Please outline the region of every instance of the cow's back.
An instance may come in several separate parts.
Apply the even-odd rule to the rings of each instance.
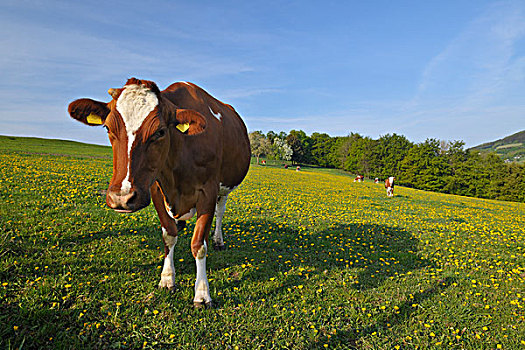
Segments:
[[[206,91],[194,84],[188,83],[180,82],[171,85],[162,92],[163,94],[179,108],[196,110],[206,118],[208,124],[207,131],[203,137],[208,137],[207,141],[219,143],[213,149],[220,152],[221,161],[220,181],[222,185],[230,188],[239,185],[244,178],[249,168],[251,152],[249,140],[246,127],[244,123],[232,106],[225,104],[211,96]]]

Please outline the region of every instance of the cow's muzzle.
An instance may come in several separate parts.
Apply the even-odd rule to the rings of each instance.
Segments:
[[[136,211],[145,207],[149,202],[144,205],[143,201],[141,201],[138,192],[134,190],[124,194],[119,191],[107,191],[106,202],[109,207],[118,212],[125,213],[130,213]]]

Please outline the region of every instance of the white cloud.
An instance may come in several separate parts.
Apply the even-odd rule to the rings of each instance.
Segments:
[[[267,94],[273,94],[277,93],[282,92],[282,89],[274,88],[246,88],[242,89],[226,89],[220,92],[220,99],[228,100],[233,99],[240,99],[252,97]]]

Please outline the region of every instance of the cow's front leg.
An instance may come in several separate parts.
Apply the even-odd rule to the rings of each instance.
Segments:
[[[164,263],[159,284],[159,288],[164,288],[173,289],[175,285],[175,271],[174,267],[173,254],[177,241],[177,237],[169,234],[167,230],[163,227],[162,229],[164,245],[165,245],[165,252]]]
[[[194,307],[199,308],[204,306],[208,308],[212,306],[209,285],[207,277],[206,268],[207,241],[213,217],[213,214],[204,214],[199,216],[198,216],[191,245],[192,253],[196,262],[196,277],[195,288]]]
[[[207,245],[205,240],[195,259],[197,272],[196,275],[195,290],[194,305],[196,308],[200,308],[204,306],[209,309],[212,305],[212,302],[209,289],[209,285],[207,277],[206,268],[206,263]]]
[[[164,196],[160,187],[156,182],[151,189],[152,200],[159,217],[161,223],[165,254],[164,259],[164,263],[159,284],[159,288],[164,288],[173,289],[175,285],[175,273],[173,255],[177,240],[178,226],[174,219],[170,217],[166,210]]]

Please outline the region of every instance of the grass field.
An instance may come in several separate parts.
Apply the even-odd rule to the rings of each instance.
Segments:
[[[496,147],[496,150],[502,149],[509,148],[521,147],[522,145],[522,143],[515,143],[513,144],[509,144]]]
[[[194,221],[182,233],[175,251],[176,287],[173,293],[157,289],[163,258],[160,225],[152,207],[130,215],[117,214],[106,208],[103,193],[111,176],[111,154],[108,149],[72,143],[61,153],[62,142],[0,138],[0,348],[13,349],[100,349],[105,348],[256,349],[525,349],[525,204],[484,200],[425,192],[397,187],[394,198],[387,198],[383,186],[370,183],[353,183],[351,177],[306,170],[300,171],[252,166],[245,182],[230,197],[224,221],[226,252],[208,251],[208,275],[215,308],[195,311],[192,304],[195,266],[189,247]]]

